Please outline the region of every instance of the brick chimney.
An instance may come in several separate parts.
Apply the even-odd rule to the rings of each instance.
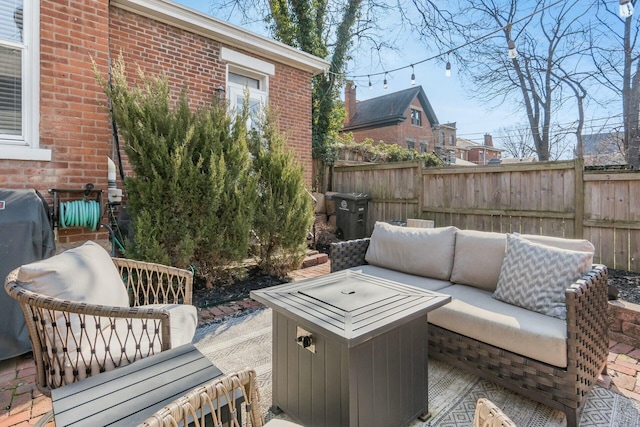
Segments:
[[[344,123],[346,127],[348,125],[355,114],[356,110],[356,86],[353,81],[347,81],[345,88],[345,105],[346,115]]]
[[[484,137],[484,145],[489,147],[493,147],[492,136],[491,134],[485,134]]]

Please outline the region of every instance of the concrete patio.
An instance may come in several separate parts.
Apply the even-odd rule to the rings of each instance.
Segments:
[[[51,399],[41,394],[35,387],[35,368],[33,360],[29,354],[0,362],[0,427],[21,426],[34,425],[45,414],[51,409]],[[599,385],[640,402],[640,350],[625,344],[611,341],[608,362],[608,375],[600,377]],[[249,299],[214,307],[199,311],[199,319],[201,325],[213,320],[261,307],[259,303]],[[330,263],[321,255],[313,259],[309,259],[304,263],[307,267],[296,271],[291,274],[294,280],[300,280],[330,273]]]

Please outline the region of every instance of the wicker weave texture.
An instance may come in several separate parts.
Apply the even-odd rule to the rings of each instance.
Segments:
[[[204,414],[210,411],[212,419],[212,425],[217,426],[222,425],[222,406],[216,403],[226,401],[231,415],[229,423],[229,427],[241,427],[238,416],[241,412],[245,414],[242,418],[244,426],[259,427],[264,426],[264,420],[260,410],[260,398],[257,386],[255,370],[247,368],[214,380],[195,389],[167,405],[144,421],[138,427],[157,427],[187,425],[191,424],[195,427],[202,427],[206,426]],[[241,393],[243,400],[239,405],[234,398],[237,391]]]
[[[506,415],[491,401],[485,398],[480,398],[477,402],[474,417],[474,422],[473,427],[516,427],[516,424]]]
[[[599,374],[605,370],[608,353],[607,282],[607,268],[603,265],[594,265],[592,270],[585,273],[582,278],[569,286],[565,292],[567,308],[567,368],[558,368],[484,343],[433,325],[429,325],[429,355],[455,365],[532,399],[565,412],[569,427],[577,426],[580,411],[589,393],[595,385]],[[331,252],[332,272],[363,264],[368,242],[366,238],[333,244]]]
[[[16,280],[19,268],[9,274],[5,281],[5,288],[8,294],[19,302],[24,315],[33,349],[33,355],[36,366],[36,385],[43,394],[50,396],[51,390],[130,363],[171,348],[170,315],[168,310],[156,307],[115,307],[82,303],[55,298],[32,292],[22,287]],[[128,287],[134,294],[133,301],[147,300],[149,304],[191,302],[192,272],[136,261],[113,259],[123,274],[123,285]]]
[[[335,272],[365,264],[365,256],[370,242],[370,238],[364,238],[341,242],[331,244],[330,256],[331,272]]]

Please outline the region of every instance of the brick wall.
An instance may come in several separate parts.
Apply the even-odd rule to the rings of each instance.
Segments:
[[[146,75],[157,75],[163,72],[168,77],[175,98],[184,86],[188,87],[190,102],[194,105],[206,105],[216,94],[215,89],[220,85],[225,86],[226,74],[226,63],[220,59],[220,51],[224,44],[171,26],[112,7],[111,12],[111,54],[114,58],[122,52],[132,82],[137,80],[137,72],[138,66]],[[275,64],[275,75],[269,77],[269,105],[278,115],[280,128],[288,137],[289,146],[294,152],[295,159],[305,166],[305,182],[310,189],[311,183],[311,74],[280,64]],[[226,46],[247,55],[254,56],[249,52]],[[268,58],[257,57],[262,60],[273,63]]]
[[[89,182],[106,189],[107,173],[106,157],[110,154],[111,134],[106,113],[96,102],[101,96],[93,76],[90,59],[91,55],[106,70],[108,35],[108,10],[106,1],[99,2],[84,0],[66,0],[53,2],[41,2],[40,31],[41,35],[40,52],[41,61],[40,76],[41,83],[40,104],[40,147],[52,150],[52,162],[0,160],[0,186],[11,188],[36,188],[51,202],[53,198],[46,192],[50,188],[82,189]],[[79,229],[70,229],[59,232],[59,241],[76,241],[97,238],[105,233],[90,233],[78,234]]]
[[[137,66],[150,76],[166,72],[176,96],[184,84],[188,85],[190,99],[194,105],[201,105],[210,101],[218,85],[225,84],[226,67],[220,60],[220,43],[113,7],[109,8],[107,0],[64,0],[53,2],[41,2],[41,101],[40,147],[52,149],[52,162],[0,160],[0,186],[11,188],[36,188],[52,203],[52,197],[46,193],[49,188],[82,189],[89,181],[106,192],[107,184],[107,156],[116,161],[109,117],[105,109],[106,97],[96,84],[91,66],[91,56],[96,61],[102,74],[106,76],[109,56],[116,57],[122,50],[132,81],[137,78]],[[270,106],[279,113],[281,130],[287,134],[296,159],[305,166],[305,183],[311,187],[311,74],[276,63],[276,74],[270,77]],[[107,233],[88,233],[83,228],[60,230],[58,237],[59,243],[104,239]],[[60,194],[73,200],[79,196]],[[269,62],[269,58],[259,58]]]
[[[640,305],[635,304],[620,300],[609,301],[608,309],[609,325],[609,339],[640,348]]]

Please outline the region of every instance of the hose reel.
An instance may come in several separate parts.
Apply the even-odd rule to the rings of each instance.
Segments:
[[[102,216],[102,190],[95,190],[93,184],[88,183],[83,190],[67,189],[50,189],[49,192],[53,194],[54,202],[54,223],[58,228],[83,227],[91,231],[97,231],[100,226],[100,220]],[[60,201],[60,193],[78,194],[82,194],[82,198],[74,200]],[[68,200],[73,196],[67,196]]]

